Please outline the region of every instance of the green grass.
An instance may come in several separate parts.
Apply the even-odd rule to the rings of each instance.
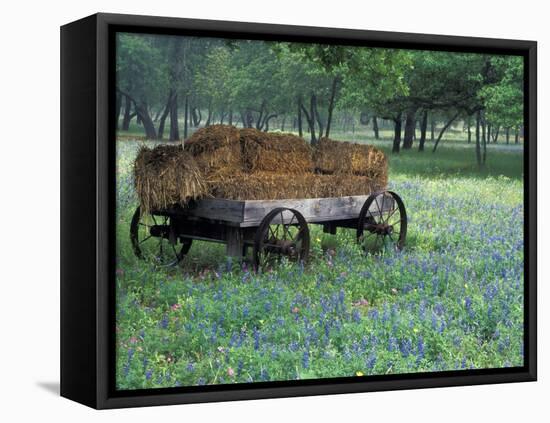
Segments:
[[[390,187],[404,198],[409,218],[407,248],[401,253],[388,252],[367,256],[356,246],[353,231],[344,229],[335,236],[325,236],[319,228],[312,227],[311,263],[305,267],[285,262],[268,274],[254,274],[225,256],[223,245],[195,241],[181,268],[159,268],[135,259],[128,239],[129,221],[136,205],[130,169],[137,142],[125,141],[118,142],[117,219],[117,387],[127,389],[333,377],[523,366],[523,190],[522,147],[490,146],[485,170],[476,169],[473,146],[453,140],[443,143],[435,154],[413,150],[390,156]],[[389,149],[389,141],[379,141],[383,149]]]

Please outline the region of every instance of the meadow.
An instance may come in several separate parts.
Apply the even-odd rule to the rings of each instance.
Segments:
[[[162,268],[136,259],[129,240],[129,224],[138,202],[133,189],[132,162],[140,142],[128,140],[117,141],[117,163],[116,382],[117,389],[132,389],[339,377],[364,377],[374,375],[523,366],[523,264],[523,146],[489,145],[486,169],[478,170],[473,145],[452,139],[442,142],[437,152],[412,150],[390,155],[391,142],[370,140],[386,150],[390,159],[390,187],[404,199],[409,219],[407,245],[403,251],[367,255],[355,244],[355,231],[341,230],[334,236],[325,234],[313,224],[310,262],[306,266],[283,262],[271,272],[256,274],[246,265],[225,256],[223,245],[195,241],[180,267]]]

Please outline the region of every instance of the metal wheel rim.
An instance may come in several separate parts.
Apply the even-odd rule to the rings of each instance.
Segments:
[[[357,240],[363,249],[367,252],[376,252],[390,248],[396,251],[402,250],[405,245],[407,229],[407,219],[406,210],[403,201],[395,192],[389,191],[374,193],[368,198],[362,208],[358,219]],[[385,211],[384,209],[389,198],[393,199],[395,207]],[[387,224],[389,233],[380,233]],[[374,204],[374,216],[368,212]]]
[[[170,217],[166,216],[152,214],[141,216],[140,207],[138,207],[135,212],[132,219],[130,231],[130,237],[134,253],[139,259],[164,267],[174,266],[180,262],[188,251],[191,245],[191,239],[185,239],[183,243],[171,244],[167,238],[153,236],[150,232],[150,228],[154,225],[170,225]]]
[[[278,208],[273,210],[265,216],[256,233],[253,252],[254,267],[257,271],[265,270],[274,265],[283,257],[288,257],[291,261],[306,262],[309,255],[309,241],[310,243],[309,229],[307,223],[303,217],[298,211],[287,208]],[[289,254],[284,254],[281,245],[276,241],[281,241],[287,244],[286,248],[289,248]],[[284,212],[293,214],[288,222],[284,224]],[[282,223],[270,223],[276,218],[280,216]]]

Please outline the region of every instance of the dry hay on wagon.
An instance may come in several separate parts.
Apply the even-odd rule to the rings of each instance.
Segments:
[[[243,154],[243,159],[244,171],[253,173],[258,172],[277,172],[287,174],[301,174],[313,171],[312,149],[304,139],[295,135],[287,133],[270,133],[251,128],[245,128],[240,130],[241,147]]]
[[[327,138],[322,138],[319,142],[314,151],[314,159],[316,171],[323,174],[349,174],[366,176],[377,181],[379,185],[386,186],[388,178],[387,171],[387,159],[384,153],[373,146],[332,140]]]
[[[179,145],[159,145],[151,149],[145,146],[140,148],[134,164],[134,175],[136,192],[140,202],[141,214],[147,214],[154,210],[161,210],[176,204],[185,204],[191,199],[201,198],[207,194],[207,187],[203,173],[192,155],[186,151]]]
[[[365,176],[351,175],[325,175],[309,173],[298,174],[290,176],[273,172],[263,172],[247,173],[241,172],[233,175],[218,176],[207,181],[208,191],[213,197],[234,200],[270,200],[320,198],[327,198],[358,195],[367,195],[373,192],[384,188],[377,181]]]
[[[152,149],[144,147],[140,150],[134,165],[135,184],[143,213],[166,208],[178,204],[184,206],[191,199],[213,197],[234,200],[265,200],[311,198],[325,198],[368,194],[385,188],[387,184],[387,161],[383,153],[374,147],[322,139],[313,153],[306,141],[291,134],[267,133],[248,128],[240,130],[229,125],[213,125],[196,131],[186,142],[183,150],[180,145],[160,145]]]
[[[218,124],[220,125],[213,125],[197,130],[189,139],[184,142],[185,150],[189,152],[194,158],[203,171],[207,173],[232,173],[241,170],[243,165],[239,130],[234,126]]]

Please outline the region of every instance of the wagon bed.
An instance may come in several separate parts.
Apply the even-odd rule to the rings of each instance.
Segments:
[[[252,247],[254,266],[260,265],[258,255],[267,250],[276,255],[296,255],[298,259],[306,259],[309,252],[309,233],[308,224],[318,224],[323,226],[324,232],[335,234],[338,228],[350,228],[356,230],[358,240],[373,235],[377,237],[395,239],[397,248],[403,248],[406,231],[406,214],[402,200],[392,191],[382,191],[369,195],[349,196],[329,198],[270,200],[233,200],[212,198],[192,201],[186,207],[176,206],[152,212],[153,222],[149,225],[145,224],[138,208],[132,220],[131,235],[135,253],[139,257],[143,255],[141,243],[153,238],[168,242],[163,252],[173,252],[178,263],[188,251],[193,239],[226,243],[226,255],[240,258],[247,257],[247,248]],[[398,215],[399,232],[395,233],[394,229],[396,225],[391,221],[394,215]],[[139,233],[140,225],[148,229],[140,239]],[[291,239],[294,233],[297,240]]]

